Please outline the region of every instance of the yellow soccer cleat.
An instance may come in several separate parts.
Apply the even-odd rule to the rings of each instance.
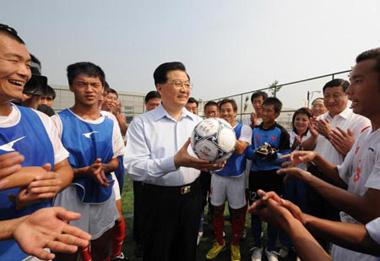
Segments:
[[[231,261],[239,261],[241,260],[240,245],[233,245],[232,243],[231,248]]]
[[[206,259],[209,260],[216,258],[219,254],[221,252],[225,249],[225,241],[222,246],[217,242],[216,241],[213,245],[213,246],[208,252],[206,256]]]

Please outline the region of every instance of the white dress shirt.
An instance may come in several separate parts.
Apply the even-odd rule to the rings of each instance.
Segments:
[[[332,129],[336,129],[337,126],[346,132],[348,128],[353,132],[355,140],[357,139],[360,134],[363,130],[371,125],[370,120],[360,115],[353,113],[352,110],[347,107],[344,111],[337,115],[332,118],[328,111],[319,117],[319,119],[329,120]],[[343,163],[344,158],[323,135],[319,135],[316,144],[315,151],[319,153],[324,158],[336,165]]]
[[[127,143],[124,161],[125,168],[129,176],[136,181],[163,186],[179,186],[191,183],[199,176],[200,171],[196,169],[184,167],[176,168],[174,162],[174,157],[190,136],[196,124],[202,120],[200,117],[188,111],[184,108],[181,116],[178,121],[169,115],[162,105],[155,109],[135,117],[129,126],[126,136]],[[191,156],[196,156],[189,145],[188,151]]]

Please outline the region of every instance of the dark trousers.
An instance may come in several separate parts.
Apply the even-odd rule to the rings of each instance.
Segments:
[[[197,238],[201,215],[201,192],[199,180],[197,180],[190,185],[190,191],[184,187],[167,187],[144,184],[143,187],[144,216],[143,243],[143,261],[196,261]]]
[[[136,244],[142,244],[142,240],[143,232],[142,232],[144,225],[143,217],[144,219],[144,217],[142,209],[144,208],[144,204],[142,202],[143,197],[142,192],[143,187],[142,182],[136,181],[134,181],[133,184],[134,204],[133,208],[134,213],[133,226],[133,239],[135,240]]]
[[[257,190],[261,189],[267,192],[272,191],[276,192],[278,195],[283,196],[283,177],[276,174],[276,170],[272,170],[270,171],[266,171],[250,172],[249,179],[250,201],[252,202],[260,198],[257,195]],[[255,215],[251,215],[251,227],[252,233],[254,237],[256,247],[262,247],[261,237],[262,227],[262,222],[259,216]],[[278,229],[268,223],[267,233],[268,237],[267,249],[270,251],[275,250],[277,238],[279,233]]]
[[[202,203],[202,215],[204,211],[204,209],[208,203],[208,213],[211,218],[213,214],[213,208],[210,201],[210,197],[211,179],[211,173],[209,172],[204,172],[202,171],[199,178],[201,187]]]

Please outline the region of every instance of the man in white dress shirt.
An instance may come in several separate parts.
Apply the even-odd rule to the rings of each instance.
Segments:
[[[160,260],[167,261],[194,261],[196,257],[196,244],[201,214],[201,194],[199,180],[200,169],[210,170],[222,168],[223,164],[214,164],[196,158],[194,153],[189,147],[190,142],[189,138],[192,131],[201,118],[187,111],[185,106],[190,96],[192,86],[184,65],[179,62],[170,62],[159,65],[153,74],[156,88],[161,96],[162,104],[155,109],[134,118],[128,129],[126,137],[127,143],[125,157],[125,165],[127,172],[134,180],[143,181],[144,226],[143,237],[143,261],[150,261]]]

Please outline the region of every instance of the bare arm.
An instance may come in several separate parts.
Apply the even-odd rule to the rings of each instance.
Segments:
[[[301,163],[313,162],[313,163],[317,165],[325,177],[335,185],[340,187],[345,188],[347,187],[346,183],[340,178],[337,166],[326,160],[318,153],[313,151],[296,151],[291,154],[291,160],[293,165],[296,166]]]
[[[24,217],[8,220],[6,220],[0,221],[0,240],[4,240],[11,239],[15,230],[15,228],[28,216],[24,216]]]
[[[287,174],[302,180],[310,186],[317,190],[320,195],[338,209],[343,211],[350,215],[361,223],[366,223],[380,216],[380,201],[378,200],[380,197],[380,190],[373,189],[369,188],[367,192],[362,196],[354,194],[344,189],[334,186],[312,175],[308,172],[297,168],[280,169],[277,173],[287,173]]]
[[[332,221],[318,218],[310,215],[304,214],[304,223],[307,228],[321,236],[326,239],[336,244],[350,249],[368,254],[376,255],[376,256],[380,255],[380,249],[379,245],[370,238],[366,229],[364,225],[360,224],[354,224],[339,222]]]
[[[123,113],[119,113],[115,115],[116,118],[118,122],[122,136],[124,137],[126,134],[126,130],[127,132],[128,125],[126,121],[125,115]]]
[[[313,161],[319,168],[325,177],[335,185],[342,188],[347,188],[347,184],[340,178],[337,166],[328,161],[323,158],[320,154],[316,153],[316,156]]]
[[[297,218],[295,218],[293,213],[281,204],[287,204],[287,201],[280,199],[278,195],[275,195],[277,199],[272,198],[268,198],[257,201],[249,208],[249,212],[256,214],[273,225],[277,226],[289,235],[296,249],[297,253],[301,258],[302,260],[311,261],[317,256],[320,261],[331,261],[331,258],[324,250],[315,239]],[[292,205],[299,213],[301,213],[298,207],[294,205]],[[259,191],[261,197],[266,194]]]
[[[119,162],[117,157],[116,157],[112,159],[107,163],[105,163],[104,162],[103,167],[104,172],[110,172],[114,171],[118,168]]]
[[[60,191],[70,185],[73,179],[73,170],[70,165],[67,159],[64,160],[56,164],[55,165],[55,173],[56,171],[59,175],[59,178],[61,182]]]
[[[246,149],[249,145],[249,143],[245,141],[237,140],[236,142],[235,153],[239,154],[237,155],[242,155],[245,151]]]

